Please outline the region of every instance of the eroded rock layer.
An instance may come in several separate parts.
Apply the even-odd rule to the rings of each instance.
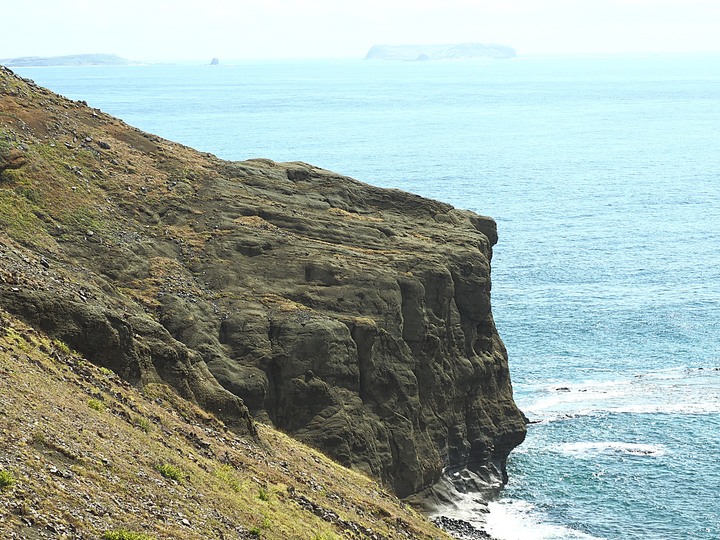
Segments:
[[[142,132],[83,103],[68,101],[6,71],[0,71],[0,286],[2,306],[138,385],[163,379],[243,432],[254,432],[251,416],[271,424],[388,483],[403,497],[435,484],[444,468],[502,472],[508,452],[525,438],[524,420],[513,401],[505,348],[495,329],[490,306],[490,260],[497,237],[494,220],[404,192],[377,188],[303,163],[275,163],[266,159],[230,163]]]

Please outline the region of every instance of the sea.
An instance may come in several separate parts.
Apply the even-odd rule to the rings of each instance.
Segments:
[[[509,352],[515,399],[530,421],[527,439],[509,458],[509,483],[482,518],[489,533],[501,540],[570,539],[720,539],[720,54],[637,54],[623,55],[519,57],[513,60],[425,62],[342,60],[249,61],[128,66],[19,68],[15,71],[55,91],[119,117],[139,128],[233,161],[262,156],[277,161],[304,161],[380,186],[403,189],[494,217],[500,232],[492,263],[492,296],[494,319]],[[480,520],[468,506],[464,518]]]

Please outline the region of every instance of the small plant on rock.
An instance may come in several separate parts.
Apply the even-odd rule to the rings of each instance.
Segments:
[[[185,478],[184,473],[177,467],[170,464],[162,464],[157,467],[158,471],[163,477],[180,482]]]
[[[147,418],[141,417],[136,417],[134,421],[134,425],[145,432],[145,433],[149,433],[151,430],[151,423]]]
[[[100,400],[93,398],[92,398],[88,400],[88,406],[93,409],[99,411],[104,411],[105,409],[104,404]]]
[[[52,340],[52,344],[55,348],[57,350],[62,353],[66,355],[68,355],[72,354],[72,351],[69,346],[62,341],[57,339]]]
[[[47,439],[45,435],[42,431],[34,431],[32,434],[31,439],[32,443],[39,446],[47,446]]]
[[[228,465],[220,465],[213,473],[216,477],[222,481],[232,489],[236,493],[240,493],[242,490],[242,484],[235,473],[235,469]]]
[[[108,531],[103,534],[103,540],[156,540],[153,536],[121,529],[118,530]]]
[[[10,487],[16,482],[14,475],[10,471],[4,470],[0,470],[0,490]]]

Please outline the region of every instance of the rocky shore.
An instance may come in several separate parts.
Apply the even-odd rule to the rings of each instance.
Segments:
[[[434,523],[457,539],[460,540],[492,540],[492,537],[485,531],[474,526],[467,521],[459,519],[451,518],[445,516],[441,516],[433,519]]]

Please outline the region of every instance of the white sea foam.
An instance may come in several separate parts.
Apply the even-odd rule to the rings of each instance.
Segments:
[[[638,374],[608,381],[557,382],[541,387],[527,388],[524,396],[519,392],[518,399],[521,408],[532,421],[546,422],[561,421],[579,417],[607,413],[656,414],[720,414],[720,372],[713,370],[702,370],[680,367]],[[526,398],[527,402],[522,402],[522,397]]]
[[[666,451],[665,447],[661,445],[632,443],[613,441],[604,441],[602,442],[586,442],[568,443],[560,445],[559,449],[562,453],[576,456],[595,455],[600,453],[609,454],[623,454],[639,456],[658,457],[664,455]]]
[[[486,516],[486,529],[489,534],[499,540],[602,540],[597,537],[570,528],[548,523],[543,519],[543,515],[530,503],[518,499],[489,502],[489,512]]]
[[[616,407],[608,407],[603,411],[614,413],[647,414],[671,414],[675,415],[692,414],[692,415],[699,414],[703,415],[720,413],[720,400],[716,400],[705,402],[691,402],[645,403],[628,404]]]

